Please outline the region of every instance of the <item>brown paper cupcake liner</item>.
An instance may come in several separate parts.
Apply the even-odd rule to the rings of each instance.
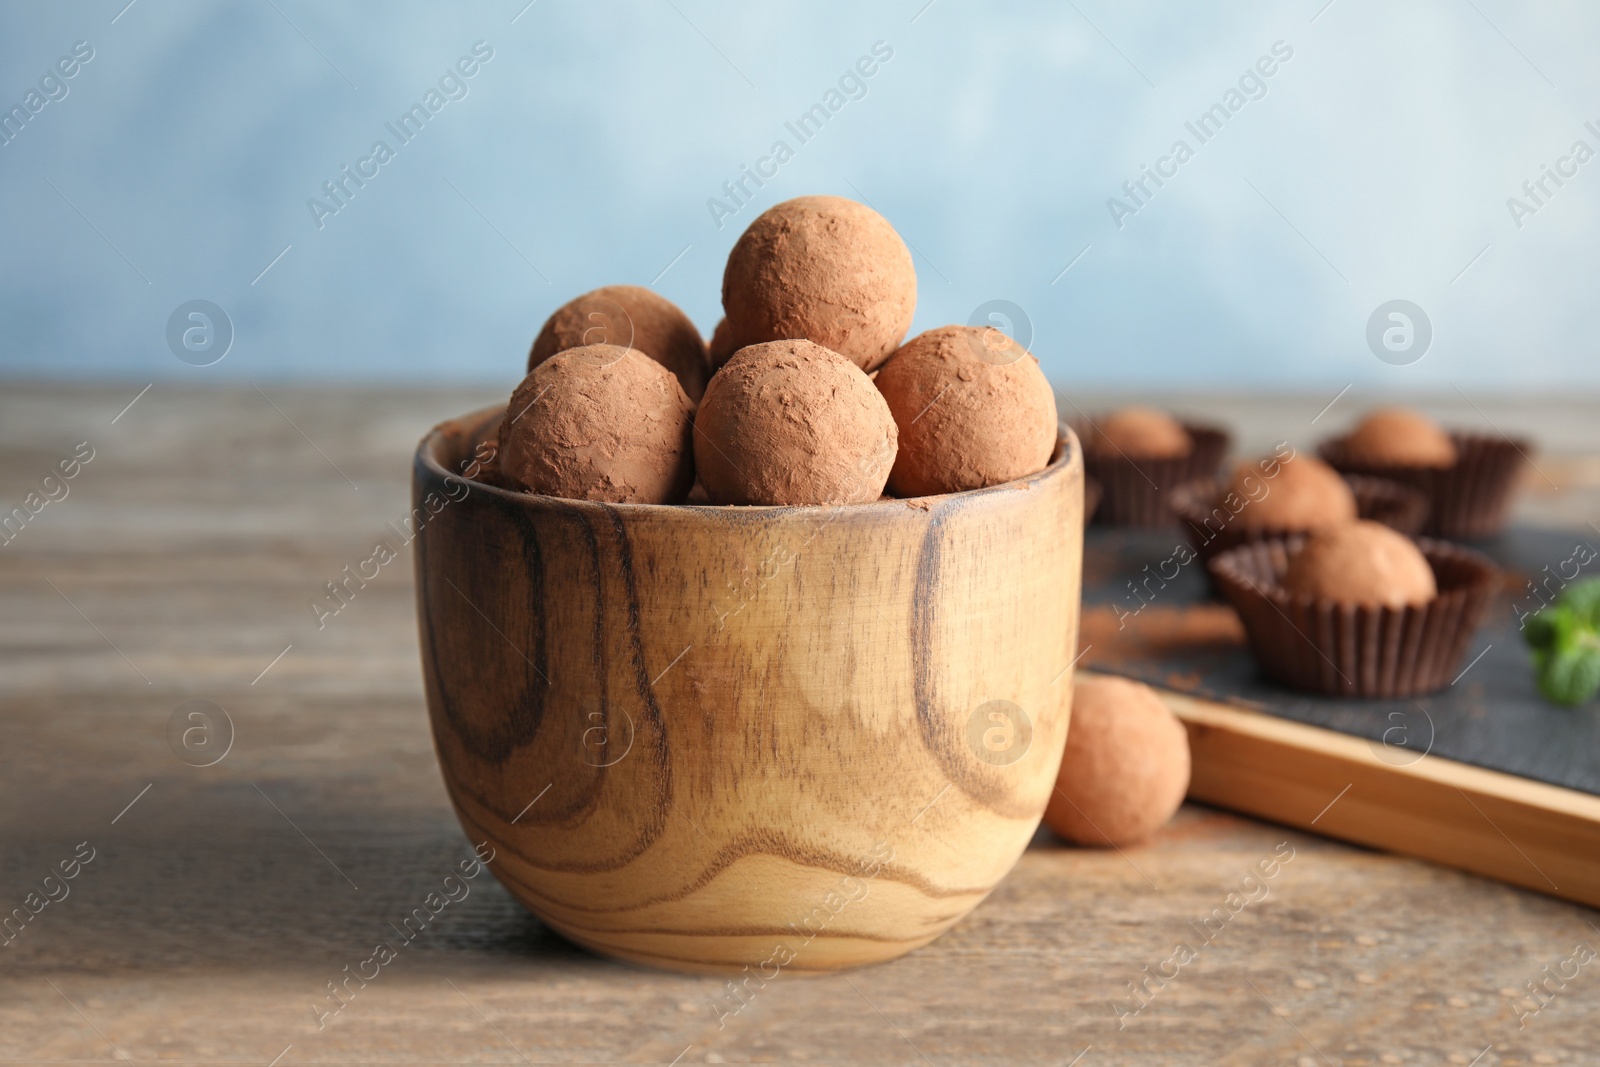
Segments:
[[[1473,635],[1483,619],[1498,580],[1495,565],[1477,553],[1445,542],[1423,539],[1417,543],[1434,572],[1439,592],[1430,603],[1401,609],[1350,605],[1288,592],[1278,584],[1303,536],[1247,543],[1216,556],[1207,566],[1223,594],[1239,615],[1256,661],[1267,675],[1296,690],[1349,697],[1389,699],[1420,696],[1447,687],[1457,675]]]
[[[1223,485],[1215,479],[1198,479],[1179,487],[1171,493],[1170,504],[1201,558],[1208,561],[1217,555],[1245,543],[1285,538],[1302,531],[1266,527],[1248,528],[1238,522],[1244,512],[1236,514],[1221,503]],[[1416,537],[1423,530],[1428,508],[1427,498],[1419,491],[1389,480],[1358,475],[1345,475],[1355,498],[1359,518],[1381,523],[1409,537]]]
[[[1174,525],[1176,519],[1168,504],[1168,498],[1173,489],[1196,478],[1215,477],[1231,442],[1230,434],[1217,427],[1183,422],[1194,446],[1182,457],[1155,459],[1138,459],[1086,447],[1084,453],[1086,474],[1102,486],[1102,497],[1095,516],[1095,522],[1113,526],[1156,528]],[[1092,440],[1092,420],[1073,427],[1085,442]]]
[[[1318,450],[1331,466],[1342,472],[1380,477],[1415,488],[1429,499],[1429,515],[1424,531],[1427,535],[1449,539],[1477,540],[1496,536],[1505,525],[1521,470],[1534,449],[1530,441],[1496,436],[1455,433],[1451,435],[1459,456],[1453,467],[1441,468],[1371,464],[1350,457],[1343,438],[1324,441]]]

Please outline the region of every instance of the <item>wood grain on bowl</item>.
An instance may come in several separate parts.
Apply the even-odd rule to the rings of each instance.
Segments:
[[[614,505],[540,497],[464,482],[455,475],[498,409],[442,425],[421,444],[413,471],[416,504],[448,499],[423,526],[416,560],[424,678],[440,767],[466,833],[496,850],[491,869],[530,910],[572,940],[616,957],[677,969],[824,971],[889,959],[931,941],[973,908],[1013,865],[1034,832],[1051,790],[1065,738],[1077,637],[1083,495],[1082,453],[1069,433],[1047,470],[1012,484],[952,496],[824,508],[735,508]]]

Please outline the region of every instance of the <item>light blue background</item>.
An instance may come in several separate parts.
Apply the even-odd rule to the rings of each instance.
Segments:
[[[0,154],[2,371],[31,377],[261,381],[301,379],[514,383],[539,322],[566,297],[605,283],[654,284],[709,332],[718,317],[722,262],[743,224],[775,200],[820,191],[867,199],[894,222],[915,249],[921,287],[915,329],[966,319],[985,300],[1010,299],[1028,312],[1036,352],[1057,380],[1105,386],[1550,389],[1600,385],[1595,349],[1598,159],[1517,228],[1505,203],[1522,185],[1600,123],[1600,6],[1479,0],[1297,0],[1287,3],[936,2],[720,4],[705,0],[555,1],[454,4],[179,3],[113,0],[86,5],[6,5],[0,12],[0,107],[11,108],[78,39],[96,55]],[[494,59],[320,232],[305,205],[481,38]],[[165,322],[176,305],[199,297],[228,309],[238,337],[221,363],[192,369],[167,351]],[[1370,311],[1392,297],[1416,301],[1431,315],[1436,337],[1425,359],[1404,368],[1379,363],[1363,338]],[[1279,39],[1295,53],[1212,142],[1199,146],[1183,129]],[[804,146],[784,129],[880,39],[894,57]],[[1119,230],[1105,201],[1183,136],[1196,156]],[[721,229],[706,202],[782,137],[797,156]]]

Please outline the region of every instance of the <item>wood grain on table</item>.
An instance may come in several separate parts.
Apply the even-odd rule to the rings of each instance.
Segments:
[[[892,964],[825,978],[784,974],[734,995],[720,979],[652,973],[586,955],[546,931],[485,875],[434,914],[424,905],[471,851],[448,806],[429,739],[417,653],[410,557],[393,527],[408,513],[409,454],[431,424],[497,400],[496,391],[204,390],[160,382],[125,410],[144,383],[120,387],[0,386],[0,511],[19,506],[82,440],[95,456],[0,549],[0,790],[0,909],[23,909],[0,951],[0,1062],[482,1063],[731,1062],[1080,1064],[1589,1063],[1600,1043],[1600,962],[1573,964],[1578,945],[1600,948],[1596,912],[1413,860],[1381,855],[1191,804],[1149,845],[1121,853],[1068,849],[1043,834],[977,912],[930,946]],[[1521,516],[1582,525],[1597,514],[1590,401],[1478,399],[1482,417],[1541,436],[1547,450]],[[1312,441],[1360,407],[1352,397],[1311,427],[1328,397],[1186,398],[1186,406],[1225,420],[1250,414],[1249,435]],[[214,701],[233,722],[232,748],[209,768],[168,736],[175,709],[188,700]],[[338,601],[326,589],[370,557],[378,540],[397,544],[399,556]],[[366,981],[377,944],[403,945]],[[395,929],[421,907],[430,920],[404,939]]]

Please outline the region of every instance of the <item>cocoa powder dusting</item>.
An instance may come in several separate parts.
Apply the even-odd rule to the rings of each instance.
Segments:
[[[1149,603],[1134,615],[1109,606],[1084,606],[1080,619],[1080,645],[1089,649],[1082,662],[1088,667],[1122,671],[1172,659],[1191,660],[1198,651],[1224,656],[1246,648],[1245,632],[1234,610],[1222,604],[1200,604],[1177,607]]]
[[[648,289],[636,286],[605,286],[570,300],[549,317],[535,340],[529,353],[528,372],[559,351],[595,344],[609,344],[638,350],[672,371],[691,400],[699,400],[711,371],[706,345],[694,325],[676,305]]]
[[[731,250],[724,274],[723,299],[728,335],[723,347],[730,353],[750,344],[789,339],[806,339],[843,355],[864,370],[873,370],[891,355],[909,328],[916,304],[916,276],[909,249],[887,220],[867,206],[838,196],[806,196],[779,203],[756,218]]]
[[[944,326],[918,335],[897,351],[873,381],[887,402],[901,433],[900,453],[889,479],[890,491],[898,496],[911,497],[978,489],[1034,474],[1048,464],[1057,439],[1057,415],[1054,394],[1035,357],[998,330],[966,326]]]
[[[806,340],[781,340],[741,348],[711,381],[694,423],[694,450],[699,477],[713,503],[779,505],[862,503],[879,499],[896,454],[898,430],[886,404],[864,372],[841,355]]]
[[[678,503],[684,500],[694,479],[692,452],[692,403],[671,371],[641,352],[612,345],[590,345],[563,351],[538,364],[513,392],[500,434],[500,467],[503,476],[525,490],[542,495],[623,503]]]
[[[1352,490],[1334,469],[1320,459],[1301,453],[1279,463],[1270,458],[1257,463],[1241,463],[1226,490],[1249,502],[1239,512],[1239,525],[1248,528],[1269,528],[1283,530],[1307,530],[1354,521],[1357,517],[1357,506]],[[1263,478],[1263,471],[1276,465],[1276,475]]]

